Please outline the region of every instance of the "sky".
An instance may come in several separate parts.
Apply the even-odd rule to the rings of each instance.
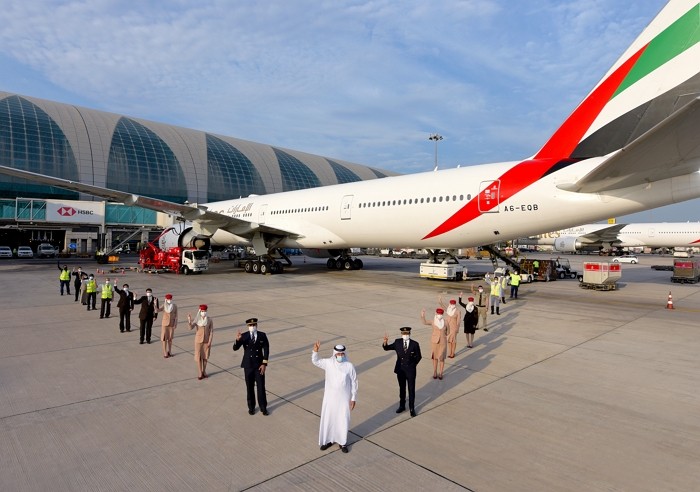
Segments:
[[[3,0],[0,20],[0,90],[196,129],[405,173],[439,169],[524,159],[534,154],[666,3],[662,0],[525,0],[442,0],[434,3],[417,0],[269,0],[256,2],[233,0],[80,0]],[[700,221],[699,199],[616,219],[620,222]],[[433,133],[443,137],[437,143],[428,139]]]

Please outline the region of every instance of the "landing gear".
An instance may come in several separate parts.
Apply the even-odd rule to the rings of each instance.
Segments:
[[[356,258],[352,258],[349,254],[344,252],[342,255],[337,258],[329,258],[327,261],[327,268],[330,270],[359,270],[363,268],[363,263],[360,259]]]
[[[242,265],[246,273],[263,274],[276,274],[283,273],[284,267],[281,261],[270,259],[258,259],[254,260],[245,260]]]

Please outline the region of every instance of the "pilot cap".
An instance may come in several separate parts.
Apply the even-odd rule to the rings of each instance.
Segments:
[[[258,319],[256,318],[250,318],[246,320],[246,325],[256,325],[258,321]]]
[[[410,335],[411,331],[411,327],[401,327],[400,330],[401,334],[406,334]]]

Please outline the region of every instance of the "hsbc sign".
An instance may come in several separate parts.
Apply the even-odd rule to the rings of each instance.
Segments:
[[[104,217],[104,206],[103,202],[60,201],[52,200],[46,200],[46,220],[50,222],[100,224],[102,224]]]

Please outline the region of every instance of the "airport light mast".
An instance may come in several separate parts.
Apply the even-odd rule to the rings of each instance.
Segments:
[[[437,170],[438,166],[438,142],[443,139],[443,137],[437,133],[433,133],[432,135],[431,133],[428,139],[435,142],[435,166],[434,170]]]

